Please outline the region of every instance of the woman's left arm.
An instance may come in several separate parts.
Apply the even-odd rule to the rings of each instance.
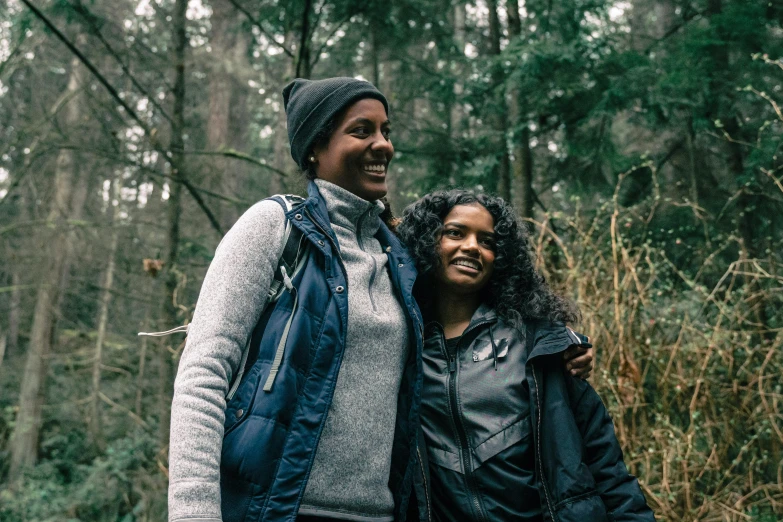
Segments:
[[[629,473],[623,459],[623,454],[616,436],[611,418],[597,393],[586,381],[567,377],[573,414],[583,439],[585,460],[595,480],[597,489],[614,521],[643,522],[654,522],[655,518],[647,503],[636,478]]]

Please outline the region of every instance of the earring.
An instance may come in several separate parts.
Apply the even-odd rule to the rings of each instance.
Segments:
[[[315,163],[316,159],[314,155],[309,157],[309,161],[312,163]]]

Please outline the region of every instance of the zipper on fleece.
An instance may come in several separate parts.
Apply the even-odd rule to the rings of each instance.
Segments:
[[[360,249],[361,250],[369,255],[372,261],[373,266],[369,281],[368,293],[373,313],[377,314],[378,311],[373,293],[373,288],[377,273],[377,261],[372,253],[368,253],[365,249],[361,234],[363,222],[370,214],[373,207],[369,207],[359,218],[357,221],[356,231],[357,243]]]

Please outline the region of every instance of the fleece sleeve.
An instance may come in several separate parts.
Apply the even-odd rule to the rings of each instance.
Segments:
[[[238,220],[219,245],[202,285],[175,382],[171,415],[168,505],[170,522],[178,521],[221,522],[220,490],[220,464],[227,391],[232,378],[238,369],[244,348],[261,313],[283,246],[285,219],[282,207],[274,201],[266,200],[253,206]]]

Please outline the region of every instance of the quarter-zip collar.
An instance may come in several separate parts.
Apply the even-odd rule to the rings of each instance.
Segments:
[[[367,201],[344,189],[330,182],[320,179],[315,179],[315,184],[325,203],[330,223],[355,232],[360,241],[364,238],[371,237],[377,233],[380,226],[380,215],[385,208],[380,201]]]

